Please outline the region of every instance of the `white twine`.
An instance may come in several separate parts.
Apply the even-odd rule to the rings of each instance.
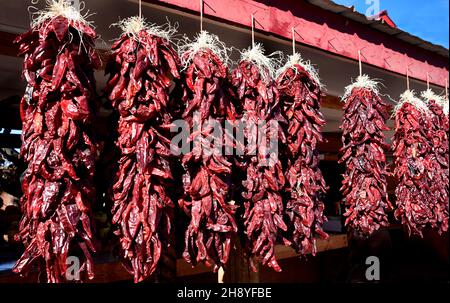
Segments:
[[[300,65],[309,75],[321,89],[325,88],[324,84],[322,84],[317,70],[311,63],[309,60],[305,61],[301,56],[301,54],[297,53],[292,54],[294,55],[289,56],[287,61],[277,72],[276,78],[277,77],[287,69],[289,68],[293,68],[297,74],[297,72],[298,72],[294,65]]]
[[[362,76],[362,67],[361,54],[361,50],[358,50],[358,55],[359,71],[359,76]]]
[[[204,31],[203,30],[203,21],[204,9],[204,5],[203,0],[200,0],[200,32]]]
[[[448,99],[445,98],[445,96],[441,96],[434,93],[431,89],[424,90],[421,94],[422,97],[427,104],[428,105],[431,100],[434,100],[435,101],[437,105],[441,106],[445,115],[448,115],[449,108],[449,104]]]
[[[251,14],[251,33],[252,47],[255,47],[255,21],[254,14]]]
[[[194,57],[198,52],[208,49],[210,50],[222,61],[225,66],[229,66],[232,62],[230,58],[232,47],[227,47],[225,43],[221,41],[218,36],[207,32],[208,31],[203,30],[192,40],[185,36],[178,41],[178,50],[181,58],[183,70],[185,70],[188,68]]]
[[[421,96],[428,106],[430,101],[434,100],[438,105],[442,106],[444,100],[442,99],[444,98],[436,94],[430,89],[429,88],[426,90],[421,92]]]
[[[241,52],[240,61],[248,61],[254,64],[258,69],[260,71],[264,81],[268,82],[276,76],[276,73],[280,66],[283,60],[282,54],[280,51],[274,52],[269,55],[268,56],[264,55],[264,46],[260,43],[255,43],[254,45],[246,49]],[[271,79],[266,78],[270,75]]]
[[[293,27],[291,27],[292,41],[292,55],[295,55],[296,53],[295,48],[296,44],[295,33],[295,28]]]
[[[357,77],[355,82],[354,82],[346,87],[345,90],[344,94],[341,98],[342,101],[346,102],[346,101],[351,94],[354,88],[364,88],[369,90],[373,92],[374,94],[379,95],[379,87],[381,83],[375,79],[371,79],[368,75],[364,74],[365,75],[359,76]]]
[[[139,5],[138,3],[139,9],[139,18],[143,17],[142,16],[142,2],[143,1],[139,0]]]
[[[415,96],[415,94],[414,90],[406,90],[405,92],[400,95],[400,99],[398,103],[395,105],[393,113],[395,115],[405,103],[409,103],[414,106],[417,110],[424,114],[428,114],[429,110],[425,102]]]
[[[446,116],[450,115],[449,114],[449,99],[447,98],[442,98],[442,102],[441,106],[443,107],[443,111]]]
[[[177,25],[172,25],[169,21],[162,25],[158,25],[151,23],[147,23],[145,19],[141,17],[137,16],[133,16],[122,20],[116,23],[110,25],[120,27],[123,33],[134,39],[138,41],[138,35],[140,31],[144,30],[151,35],[160,37],[170,42],[174,39],[174,37],[177,32]]]
[[[80,10],[72,5],[70,1],[64,0],[46,0],[46,8],[43,10],[39,10],[30,14],[32,14],[31,26],[34,28],[39,28],[44,21],[55,18],[59,16],[66,18],[69,22],[72,21],[72,26],[76,28],[77,23],[82,23],[91,27],[95,28],[92,21],[88,21],[86,20],[95,13],[89,13],[89,10],[83,14],[80,12],[84,9],[81,6],[84,2],[80,2]]]

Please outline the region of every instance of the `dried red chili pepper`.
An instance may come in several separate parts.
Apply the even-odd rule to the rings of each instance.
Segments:
[[[221,152],[214,152],[214,144],[207,139],[213,137],[224,145],[228,144],[222,134],[218,138],[214,132],[213,127],[205,127],[190,134],[190,139],[193,143],[193,149],[183,156],[182,163],[184,170],[183,180],[184,194],[179,200],[179,205],[190,217],[190,222],[185,234],[185,245],[183,256],[186,261],[194,265],[200,262],[214,265],[214,271],[226,264],[229,255],[231,244],[231,235],[237,231],[237,227],[234,216],[236,207],[230,200],[230,186],[231,165],[230,158]],[[195,125],[204,125],[210,118],[220,123],[227,119],[232,121],[237,117],[233,103],[234,97],[228,77],[228,69],[218,55],[211,49],[220,43],[217,36],[202,32],[195,42],[186,46],[182,58],[187,66],[186,79],[188,98],[183,116],[192,130]]]
[[[22,184],[23,194],[21,201],[23,216],[20,223],[20,231],[16,238],[25,244],[25,251],[13,268],[15,273],[27,274],[36,263],[40,269],[45,266],[47,282],[60,282],[66,279],[67,259],[71,254],[80,258],[80,272],[85,272],[91,280],[94,275],[91,253],[95,252],[91,222],[91,204],[95,197],[95,187],[93,181],[97,149],[92,133],[92,124],[98,105],[95,89],[94,69],[99,67],[100,61],[94,49],[95,33],[77,14],[74,8],[64,6],[65,11],[72,9],[73,14],[54,16],[47,14],[29,31],[18,37],[14,42],[19,43],[19,53],[24,56],[23,75],[27,81],[27,88],[20,105],[22,124],[22,140],[21,155],[28,165]]]
[[[242,237],[249,264],[253,271],[257,271],[253,262],[253,257],[258,258],[261,263],[270,267],[277,271],[282,271],[275,257],[275,245],[279,242],[287,242],[282,235],[288,228],[283,218],[284,212],[282,193],[285,183],[284,171],[277,155],[268,162],[271,156],[262,150],[262,146],[270,146],[271,142],[275,135],[285,143],[285,137],[281,128],[277,123],[275,129],[270,122],[284,122],[279,103],[279,94],[268,68],[257,64],[251,58],[242,60],[232,74],[233,85],[237,91],[239,100],[243,109],[243,115],[246,128],[244,132],[246,143],[244,154],[236,159],[239,173],[244,174],[245,178],[242,182],[242,195],[235,198],[244,206]]]
[[[436,228],[440,234],[448,230],[449,208],[449,149],[448,130],[449,124],[448,115],[445,114],[443,106],[444,104],[442,97],[435,95],[430,89],[422,93],[422,95],[430,110],[429,114],[430,126],[428,129],[428,140],[431,149],[425,158],[430,165],[430,170],[428,175],[431,192],[434,196],[432,210],[435,216],[435,221]]]
[[[448,230],[448,117],[444,114],[442,105],[438,103],[441,99],[428,90],[423,95],[428,102],[428,109],[424,102],[418,99],[410,92],[406,92],[402,96],[396,112],[396,130],[393,142],[394,155],[396,156],[396,164],[395,173],[399,183],[396,189],[397,203],[396,217],[406,226],[410,234],[422,236],[423,230],[427,227],[436,228],[440,234]]]
[[[173,110],[175,101],[170,94],[174,82],[180,79],[179,67],[180,60],[169,41],[152,33],[164,31],[161,27],[148,27],[142,18],[132,17],[121,22],[124,33],[112,46],[112,53],[106,71],[110,76],[107,84],[106,91],[115,110],[119,113],[117,145],[121,153],[112,190],[112,199],[114,203],[112,208],[113,222],[116,228],[115,233],[120,240],[123,263],[133,276],[136,283],[150,276],[155,270],[161,255],[162,248],[171,244],[170,238],[174,206],[168,190],[173,184],[172,168],[173,156],[170,150],[171,135],[167,126],[174,121]],[[131,32],[127,32],[131,26],[135,26]]]
[[[318,143],[323,141],[321,131],[321,127],[326,123],[320,111],[320,104],[321,92],[320,83],[315,72],[302,62],[297,53],[290,58],[290,63],[278,77],[277,83],[284,115],[288,119],[284,131],[286,135],[286,146],[284,156],[286,176],[286,214],[289,219],[287,237],[290,241],[292,246],[299,254],[316,253],[316,236],[325,239],[329,236],[323,231],[322,226],[326,218],[323,213],[324,205],[322,200],[327,188],[325,181],[319,167],[319,156],[317,148]]]
[[[430,182],[429,174],[431,169],[429,155],[431,151],[431,147],[428,140],[428,129],[431,127],[430,122],[430,113],[424,102],[415,97],[412,91],[407,91],[401,96],[401,100],[396,107],[395,114],[395,133],[392,146],[395,158],[395,168],[394,173],[398,182],[395,192],[397,208],[395,212],[395,217],[400,220],[407,228],[410,234],[422,235],[423,229],[428,225],[436,227],[436,214],[433,214],[433,195]]]
[[[346,218],[345,224],[349,226],[356,235],[365,237],[370,235],[375,231],[389,224],[386,212],[392,208],[391,204],[388,199],[387,188],[387,175],[385,150],[390,147],[385,143],[383,131],[389,130],[385,123],[388,118],[388,106],[379,96],[376,82],[364,75],[357,78],[356,82],[346,88],[346,93],[343,98],[344,104],[344,114],[341,129],[343,130],[342,137],[343,146],[340,151],[342,155],[338,163],[345,163],[346,169],[344,176],[343,185],[341,189],[346,203],[349,207],[345,214]]]

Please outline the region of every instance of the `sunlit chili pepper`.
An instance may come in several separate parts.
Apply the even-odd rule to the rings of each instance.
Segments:
[[[375,231],[383,227],[387,227],[389,222],[386,212],[392,208],[391,204],[388,199],[387,188],[387,178],[386,159],[385,152],[389,147],[385,142],[385,136],[383,132],[389,130],[385,123],[388,118],[388,105],[380,98],[376,82],[364,75],[357,78],[356,82],[347,88],[343,99],[345,103],[343,108],[344,114],[341,127],[342,131],[342,143],[340,163],[345,163],[345,169],[343,184],[341,189],[348,209],[344,215],[347,217],[345,222],[356,235],[365,237],[369,236]]]
[[[23,195],[21,201],[23,216],[19,226],[20,231],[16,238],[25,244],[25,251],[15,265],[13,271],[22,274],[26,274],[31,271],[34,265],[45,272],[48,283],[65,281],[69,255],[80,258],[80,267],[76,272],[86,273],[91,280],[94,276],[91,253],[94,252],[91,203],[95,200],[94,171],[98,149],[93,136],[92,122],[97,112],[98,106],[95,89],[94,69],[99,67],[101,61],[95,51],[94,42],[97,37],[93,29],[78,17],[74,9],[61,2],[52,5],[63,5],[64,11],[73,11],[70,17],[49,15],[34,25],[32,29],[15,40],[19,45],[19,54],[24,56],[23,75],[27,82],[27,88],[20,105],[22,123],[22,140],[21,155],[28,166],[22,182]]]

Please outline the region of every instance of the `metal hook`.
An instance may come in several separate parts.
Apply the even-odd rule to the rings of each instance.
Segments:
[[[334,36],[333,38],[332,38],[328,40],[328,44],[336,51],[337,51],[336,47],[330,42],[336,39]]]

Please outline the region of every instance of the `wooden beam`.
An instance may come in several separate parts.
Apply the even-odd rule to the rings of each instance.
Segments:
[[[323,240],[319,239],[316,244],[317,252],[321,252],[325,251],[338,249],[347,247],[348,245],[347,234],[340,234],[338,235],[331,235],[327,240]],[[298,256],[298,255],[293,248],[282,245],[277,245],[275,248],[275,253],[278,259],[284,259]]]
[[[17,36],[16,34],[0,31],[0,55],[13,56],[17,56],[18,50],[19,50],[18,45],[14,44],[13,41]]]
[[[316,242],[317,248],[317,252],[321,252],[338,249],[344,248],[348,246],[347,234],[340,234],[338,235],[332,235],[326,240],[318,239]],[[177,259],[177,276],[186,276],[204,273],[212,271],[212,267],[208,267],[202,263],[194,267],[189,264],[183,259]],[[281,245],[277,245],[275,248],[275,253],[278,260],[299,256],[292,248]]]
[[[322,97],[321,107],[332,109],[342,110],[343,104],[339,97],[334,96],[330,95],[326,95]]]
[[[105,263],[95,264],[95,279],[87,282],[99,283],[100,282],[108,282],[132,280],[131,276],[118,261]],[[326,251],[344,248],[348,246],[347,234],[340,234],[338,235],[332,235],[326,240],[317,239],[317,253]],[[176,273],[177,276],[187,276],[204,273],[211,272],[212,268],[201,263],[194,267],[190,265],[183,259],[178,259],[176,263],[177,268]],[[10,272],[6,272],[4,273],[0,273],[0,282],[30,283],[36,281],[36,275],[31,275],[25,278],[21,278],[17,275],[15,275]],[[280,244],[275,247],[275,253],[278,260],[296,257],[299,255],[291,248]],[[247,279],[249,283],[257,281],[257,275]],[[246,278],[242,276],[237,278],[241,280]],[[227,283],[232,281],[226,279]],[[150,279],[148,283],[154,279]]]
[[[339,132],[324,132],[323,135],[324,141],[319,143],[317,149],[318,147],[318,151],[322,154],[331,153],[329,154],[334,154],[338,153],[342,145],[341,136],[343,135]]]

